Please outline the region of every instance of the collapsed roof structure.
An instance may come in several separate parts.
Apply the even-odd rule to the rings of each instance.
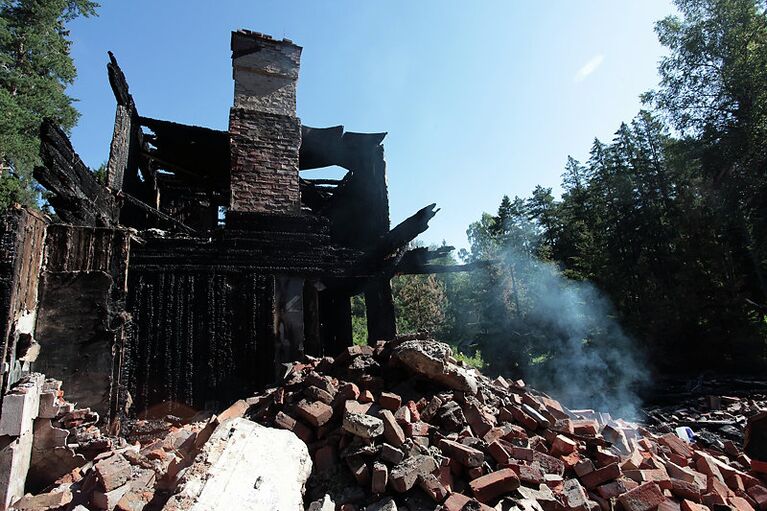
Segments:
[[[142,116],[115,57],[110,53],[107,75],[118,105],[104,184],[82,162],[63,131],[48,121],[41,126],[41,165],[33,175],[47,190],[58,220],[20,207],[6,214],[0,227],[3,259],[0,269],[0,346],[4,363],[3,392],[30,369],[64,380],[70,398],[114,421],[129,407],[138,414],[188,413],[221,406],[280,377],[285,363],[304,355],[334,354],[352,343],[350,297],[364,292],[369,339],[393,339],[396,329],[390,282],[394,274],[463,271],[468,267],[429,264],[448,250],[408,249],[408,244],[425,229],[437,210],[432,203],[391,229],[382,133],[347,133],[342,126],[320,128],[304,127],[296,116],[296,87],[302,48],[287,39],[279,40],[244,29],[231,33],[234,101],[226,132]],[[341,180],[312,179],[310,170],[336,165],[348,171]]]

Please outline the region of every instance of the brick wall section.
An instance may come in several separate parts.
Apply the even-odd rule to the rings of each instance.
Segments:
[[[230,112],[230,126],[232,165],[230,206],[233,211],[241,211],[278,214],[300,214],[300,202],[298,157],[301,140],[301,127],[300,120],[293,116],[254,111],[240,108],[232,108]]]
[[[281,40],[274,40],[270,36],[245,30],[232,32],[232,42],[231,40],[234,86],[234,107],[286,115],[296,115],[296,89],[302,48],[285,39]]]

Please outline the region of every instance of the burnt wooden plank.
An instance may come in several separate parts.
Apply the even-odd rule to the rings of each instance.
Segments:
[[[59,217],[66,223],[78,225],[108,227],[116,225],[119,209],[115,197],[102,185],[97,180],[94,174],[82,161],[64,132],[50,120],[46,120],[42,123],[40,135],[41,141],[40,153],[44,166],[35,167],[34,176],[48,191],[52,192],[49,202]]]

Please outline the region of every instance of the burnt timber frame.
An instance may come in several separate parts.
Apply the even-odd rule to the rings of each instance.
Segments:
[[[72,388],[81,405],[92,406],[116,424],[132,401],[132,413],[190,415],[199,410],[215,408],[280,378],[283,364],[305,355],[333,355],[352,342],[350,297],[364,292],[367,313],[369,342],[395,337],[396,328],[390,281],[393,275],[471,270],[473,265],[442,266],[430,264],[452,248],[408,250],[409,243],[425,230],[437,210],[432,203],[391,229],[383,143],[385,133],[351,133],[339,126],[323,128],[302,127],[292,112],[300,47],[246,30],[233,33],[233,62],[257,62],[273,57],[284,69],[278,76],[279,87],[238,76],[235,64],[236,99],[227,132],[141,116],[116,58],[109,52],[108,78],[117,103],[105,183],[100,183],[75,152],[65,134],[50,121],[41,126],[41,165],[34,175],[48,191],[57,219],[37,219],[39,234],[26,250],[39,253],[37,267],[21,271],[13,258],[2,268],[4,357],[18,369],[3,380],[5,388],[17,378],[14,374],[25,368],[46,370]],[[255,211],[232,200],[233,175],[249,160],[233,159],[235,128],[240,152],[243,146],[268,166],[283,165],[269,156],[271,139],[249,141],[242,133],[272,136],[285,155],[295,146],[295,177],[290,177],[290,165],[279,171],[297,183],[297,209],[283,212]],[[15,348],[21,332],[12,325],[21,308],[4,276],[32,273],[41,298],[34,330],[41,347],[39,358],[26,363]],[[348,171],[341,180],[311,179],[311,170],[337,165]],[[281,186],[266,184],[271,197],[287,205]],[[91,390],[77,380],[84,371],[101,383]],[[91,310],[89,331],[76,326],[83,313],[77,307]],[[3,244],[14,245],[19,229],[5,228]],[[255,131],[240,130],[239,122],[267,122]],[[81,298],[70,308],[55,305],[74,293]],[[295,125],[301,129],[283,136],[274,127]],[[87,353],[82,363],[75,353]]]

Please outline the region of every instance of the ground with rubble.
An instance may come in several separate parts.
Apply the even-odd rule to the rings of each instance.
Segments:
[[[764,396],[698,398],[677,409],[655,407],[645,411],[651,419],[644,426],[590,410],[573,410],[518,381],[488,377],[455,361],[448,345],[411,335],[386,343],[348,348],[337,357],[311,358],[292,364],[279,385],[239,401],[217,415],[203,412],[190,419],[137,420],[124,424],[122,436],[111,436],[95,427],[98,415],[65,402],[59,382],[31,374],[4,399],[0,431],[11,438],[16,450],[5,450],[4,468],[0,488],[7,494],[24,489],[23,468],[27,467],[27,494],[13,502],[11,510],[206,510],[211,509],[284,510],[403,510],[646,511],[767,510],[766,465],[742,451],[742,434],[750,418],[751,438],[746,451],[763,457]],[[690,444],[675,433],[675,426],[707,424]]]

